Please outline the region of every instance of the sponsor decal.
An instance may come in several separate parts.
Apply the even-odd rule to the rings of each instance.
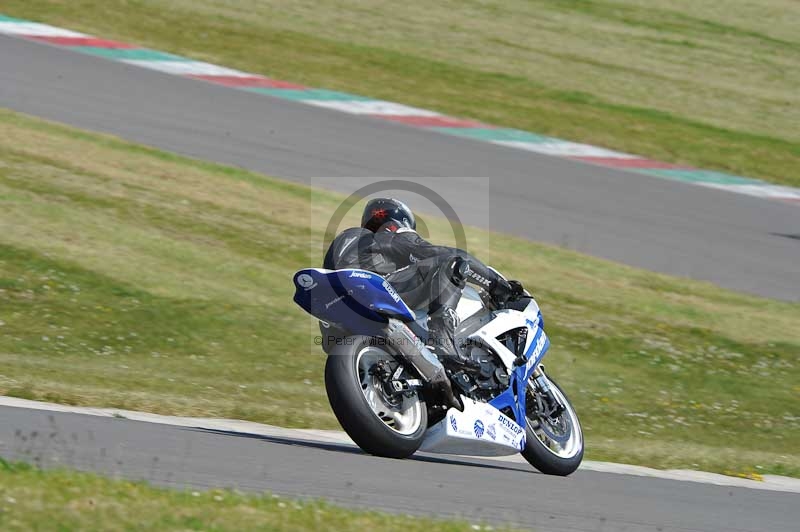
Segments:
[[[501,426],[502,427],[515,435],[518,435],[523,432],[522,428],[514,422],[502,415],[498,416],[498,420]]]
[[[489,417],[493,417],[499,413],[499,411],[493,407],[492,407],[488,405],[484,404],[485,407],[483,411],[484,415],[485,415]]]
[[[457,328],[460,323],[460,319],[455,309],[451,307],[447,307],[445,313],[445,318],[449,321],[448,325],[454,330]]]
[[[318,284],[314,281],[313,277],[307,274],[300,274],[297,278],[297,284],[301,287],[306,291],[313,289]]]
[[[482,421],[480,420],[476,420],[473,427],[476,437],[480,438],[483,436],[484,432],[484,425]]]
[[[388,281],[384,281],[382,284],[383,287],[389,294],[396,303],[400,302],[401,298],[400,297],[395,290]]]
[[[345,295],[343,295],[336,298],[325,304],[325,308],[326,310],[330,308],[333,305],[339,302],[344,299]]]
[[[350,274],[349,278],[354,278],[371,279],[372,275],[370,274],[358,271],[354,271]]]
[[[469,274],[471,279],[477,283],[483,286],[487,287],[491,286],[491,281],[487,278],[471,270],[470,269]]]
[[[544,347],[546,341],[546,337],[543,331],[542,331],[538,339],[534,348],[526,365],[526,373],[532,369],[536,362],[539,358]]]
[[[415,256],[412,253],[409,254],[409,259],[411,263],[416,263],[420,260]]]
[[[496,431],[495,426],[494,424],[490,424],[486,429],[486,433],[492,440],[496,440]]]
[[[457,418],[453,415],[451,415],[450,418],[450,424],[453,430],[457,432],[458,431],[458,427],[456,419]]]

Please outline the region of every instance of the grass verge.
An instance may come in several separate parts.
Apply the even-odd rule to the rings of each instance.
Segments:
[[[25,464],[8,463],[0,459],[0,529],[9,532],[60,530],[102,531],[107,532],[134,530],[143,531],[176,531],[199,530],[220,532],[259,531],[328,532],[372,530],[390,532],[453,532],[481,529],[480,525],[472,525],[463,521],[448,521],[416,518],[373,512],[347,510],[323,502],[291,500],[269,495],[254,496],[228,490],[196,491],[180,491],[156,488],[145,483],[106,479],[96,475],[62,470],[42,471]]]
[[[348,91],[438,110],[446,113],[622,150],[669,162],[721,170],[800,187],[800,52],[800,5],[784,0],[733,0],[715,4],[681,0],[658,6],[639,0],[580,0],[556,2],[531,0],[366,2],[362,0],[302,0],[289,3],[273,0],[77,0],[5,0],[3,13],[63,26],[318,87]]]
[[[0,394],[74,404],[108,406],[170,414],[236,418],[296,427],[336,428],[322,385],[323,355],[312,339],[317,332],[314,321],[293,305],[291,275],[296,269],[321,263],[322,234],[341,197],[236,169],[201,162],[0,110]],[[797,451],[800,447],[800,360],[800,305],[737,294],[703,283],[651,273],[549,246],[468,228],[469,249],[533,290],[541,304],[553,346],[547,361],[550,372],[565,386],[582,418],[587,438],[587,457],[659,467],[681,467],[746,474],[751,472],[799,475]],[[434,241],[448,233],[440,220],[425,220]]]

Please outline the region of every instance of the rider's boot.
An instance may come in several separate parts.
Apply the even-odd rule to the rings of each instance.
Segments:
[[[457,362],[463,363],[464,358],[455,340],[455,331],[459,323],[459,318],[454,308],[444,305],[431,314],[429,322],[429,330],[430,334],[429,347],[437,356],[441,360],[445,360],[450,357],[454,357]]]
[[[455,331],[459,324],[459,319],[455,310],[451,307],[445,306],[438,311],[432,314],[429,324],[430,337],[429,342],[429,349],[435,353],[443,363],[451,362],[460,365],[465,365],[475,367],[481,367],[473,359],[468,356],[468,348],[463,344],[459,344],[455,338]]]
[[[451,361],[461,365],[466,361],[455,341],[455,331],[459,322],[457,314],[453,308],[448,306],[442,306],[432,314],[429,323],[430,338],[428,343],[429,349],[447,366],[451,366],[446,362]],[[452,386],[445,386],[442,390],[444,397],[451,406],[463,411],[463,404]]]

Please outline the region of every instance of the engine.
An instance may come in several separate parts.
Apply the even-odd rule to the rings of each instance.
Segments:
[[[465,358],[457,362],[455,360],[443,361],[452,374],[452,379],[464,395],[473,399],[486,402],[497,396],[508,386],[509,376],[501,360],[493,353],[479,345],[471,344],[462,348],[462,353]]]

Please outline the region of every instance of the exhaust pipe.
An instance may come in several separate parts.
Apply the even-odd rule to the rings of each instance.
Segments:
[[[440,391],[449,405],[463,411],[463,405],[458,397],[454,394],[450,380],[441,362],[424,344],[404,322],[394,318],[390,318],[387,325],[385,335],[392,345],[417,371],[425,382]]]

